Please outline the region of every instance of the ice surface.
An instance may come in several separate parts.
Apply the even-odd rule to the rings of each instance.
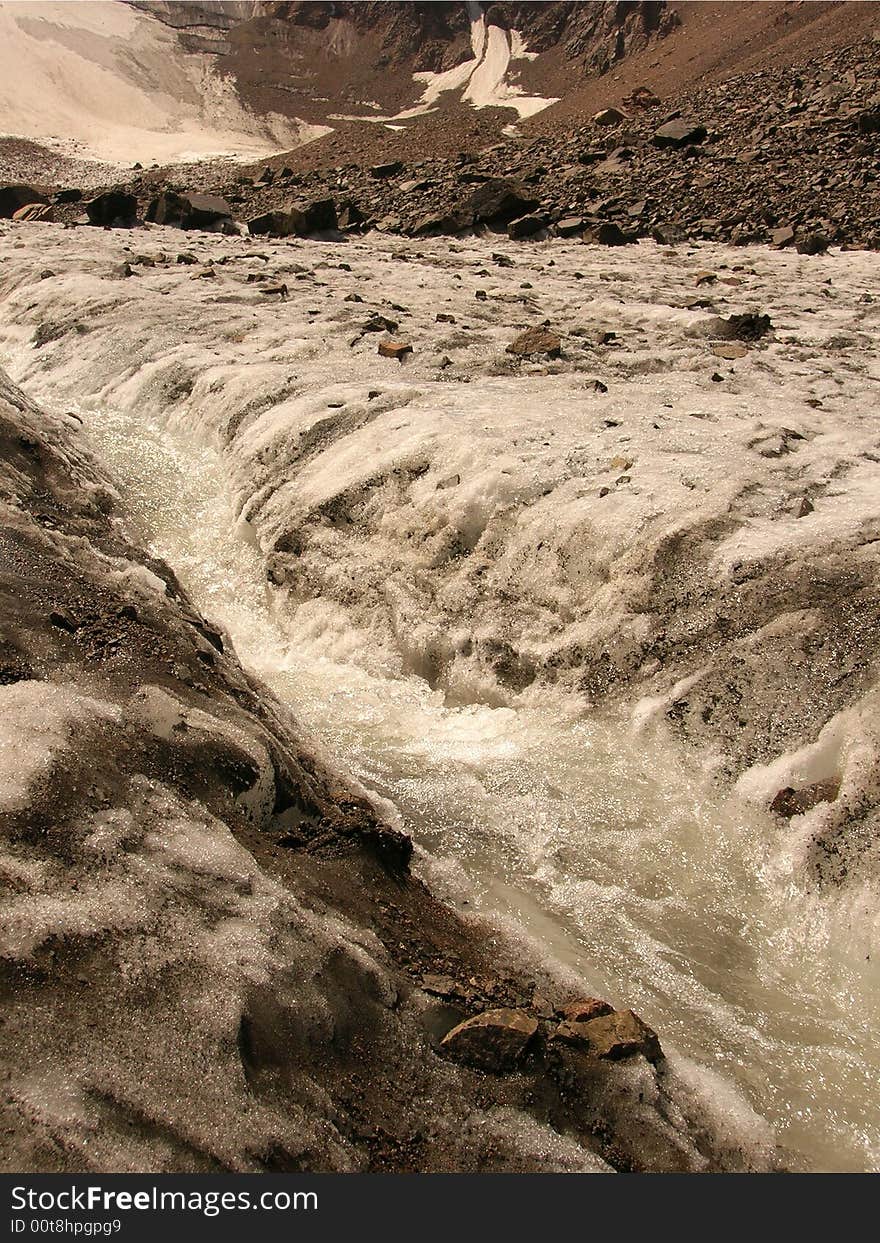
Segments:
[[[818,1168],[870,1168],[880,1150],[876,1104],[880,1043],[873,958],[876,867],[869,836],[876,803],[874,629],[865,623],[876,577],[876,457],[875,256],[851,252],[818,257],[697,245],[670,253],[646,244],[615,254],[571,242],[516,247],[500,239],[411,243],[375,237],[346,244],[262,243],[214,238],[186,238],[215,279],[161,264],[121,281],[118,266],[135,251],[175,255],[180,235],[161,229],[114,235],[3,228],[2,346],[17,376],[59,411],[74,404],[120,480],[133,518],[255,666],[371,788],[393,801],[426,853],[422,865],[464,909],[488,910],[598,990],[643,1012],[676,1050],[677,1109],[705,1096],[745,1152],[768,1144],[757,1110],[802,1163]],[[772,820],[762,805],[779,781],[814,779],[832,769],[844,778],[840,798],[790,825]],[[735,362],[712,353],[713,313],[767,310],[776,332]],[[852,870],[841,893],[817,883],[804,833],[812,816],[840,836]],[[522,326],[547,319],[564,338],[561,360],[517,364],[504,350]],[[360,329],[373,310],[398,319],[415,352],[403,366],[376,356],[376,335]],[[269,306],[247,275],[290,279],[291,299]],[[695,306],[695,271],[717,271],[711,307]],[[726,799],[701,764],[757,801]],[[40,322],[65,330],[39,349],[31,341]],[[858,806],[868,839],[846,835],[850,808]]]

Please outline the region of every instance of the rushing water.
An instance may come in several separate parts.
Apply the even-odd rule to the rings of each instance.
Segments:
[[[97,452],[122,484],[134,532],[171,563],[204,612],[227,625],[243,661],[260,674],[326,744],[330,755],[395,804],[422,853],[420,865],[453,900],[487,913],[600,993],[637,1009],[675,1049],[698,1065],[699,1084],[737,1115],[737,1093],[771,1124],[795,1166],[817,1169],[874,1169],[880,1166],[880,1019],[870,960],[834,909],[804,894],[777,861],[777,827],[737,803],[723,802],[681,758],[612,722],[585,719],[571,705],[529,710],[475,706],[450,708],[420,680],[385,678],[326,655],[314,635],[295,631],[295,619],[273,611],[257,551],[236,520],[219,453],[180,434],[121,414],[83,412]]]

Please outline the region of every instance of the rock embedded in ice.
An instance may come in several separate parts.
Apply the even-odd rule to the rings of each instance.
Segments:
[[[516,337],[507,347],[506,352],[523,357],[542,355],[553,358],[559,357],[561,352],[561,340],[557,335],[542,327],[535,326],[525,330]]]
[[[797,789],[789,786],[779,790],[770,804],[770,810],[775,814],[788,819],[794,816],[803,814],[822,802],[833,802],[837,797],[839,788],[836,782],[826,781],[813,783]]]
[[[523,1011],[503,1008],[484,1012],[457,1025],[441,1040],[441,1046],[457,1059],[487,1070],[501,1072],[513,1069],[522,1058],[538,1029],[538,1021]]]
[[[798,254],[806,255],[810,256],[824,254],[828,251],[829,241],[825,234],[817,233],[810,233],[805,235],[796,242],[795,248]]]
[[[412,353],[413,348],[410,343],[402,341],[382,341],[378,347],[378,354],[385,357],[402,361],[408,354]]]
[[[599,224],[597,228],[593,230],[591,240],[600,245],[609,246],[619,246],[637,243],[637,234],[622,230],[616,223],[606,221]]]

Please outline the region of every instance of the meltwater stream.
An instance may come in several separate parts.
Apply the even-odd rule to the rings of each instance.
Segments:
[[[768,1121],[791,1166],[819,1170],[860,1170],[880,1168],[880,1015],[873,964],[829,908],[805,895],[775,862],[778,828],[755,812],[721,800],[682,760],[615,723],[586,720],[564,704],[556,712],[483,707],[450,708],[419,679],[388,679],[326,656],[290,616],[273,611],[258,553],[237,522],[219,452],[175,430],[112,411],[82,411],[96,451],[122,486],[134,534],[169,561],[205,613],[226,625],[244,662],[263,677],[325,744],[331,756],[396,805],[420,850],[420,867],[450,899],[493,917],[598,993],[638,1010],[677,1054],[680,1066],[740,1133],[752,1128],[757,1145],[767,1136],[745,1103]]]

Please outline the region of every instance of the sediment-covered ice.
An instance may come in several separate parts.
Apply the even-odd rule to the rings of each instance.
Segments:
[[[650,243],[616,253],[565,243],[517,248],[498,242],[408,244],[393,240],[271,245],[212,239],[194,244],[203,272],[173,263],[180,236],[157,230],[129,236],[8,232],[3,277],[6,348],[18,375],[58,402],[111,403],[203,431],[225,447],[243,520],[266,557],[269,576],[313,641],[389,672],[417,672],[454,702],[528,703],[550,687],[666,725],[699,744],[718,773],[734,780],[812,743],[837,714],[859,740],[859,790],[877,793],[872,735],[855,706],[876,685],[877,443],[874,412],[880,375],[870,345],[876,321],[872,256],[856,252],[814,258],[704,246],[668,253]],[[841,748],[827,778],[841,787],[810,858],[818,874],[841,874],[851,865],[844,826],[854,807]],[[773,332],[732,361],[713,350],[721,315],[752,310],[770,314]],[[562,359],[519,362],[504,351],[519,328],[546,320],[563,336]],[[376,311],[396,322],[415,350],[405,364],[376,356],[377,334],[363,328]],[[117,266],[140,250],[171,257],[121,280]],[[281,303],[258,291],[261,278],[288,282],[292,297]],[[804,780],[782,763],[772,770],[782,785]],[[860,833],[857,854],[873,854],[873,833]],[[58,267],[52,279],[38,280],[44,262]]]
[[[342,244],[201,237],[158,228],[117,234],[6,225],[0,235],[0,347],[16,379],[117,456],[143,493],[129,499],[145,528],[203,591],[254,663],[296,702],[367,783],[395,802],[435,855],[422,866],[462,902],[461,864],[494,910],[565,960],[573,937],[589,950],[595,986],[644,1009],[696,1064],[714,1060],[718,1072],[679,1070],[678,1111],[703,1094],[714,1098],[718,1124],[766,1151],[761,1124],[723,1084],[730,1074],[807,1164],[864,1169],[877,1155],[871,1088],[880,1052],[867,956],[875,933],[877,764],[875,730],[877,533],[873,255],[854,252],[817,257],[701,245],[668,252],[649,243],[613,252],[568,242],[514,246],[503,239],[411,243],[375,236]],[[505,348],[523,327],[546,321],[561,338],[561,358],[519,362]],[[774,329],[758,342],[731,352],[718,317],[749,311],[768,313]],[[380,333],[364,330],[378,312],[414,347],[404,364],[377,356]],[[821,787],[817,804],[781,820],[766,811],[778,790]],[[233,494],[225,528],[193,495],[209,477]],[[682,758],[681,745],[739,799],[724,808]],[[811,983],[801,978],[804,943],[810,945]],[[287,300],[259,291],[283,281]],[[201,262],[176,264],[184,248]]]

